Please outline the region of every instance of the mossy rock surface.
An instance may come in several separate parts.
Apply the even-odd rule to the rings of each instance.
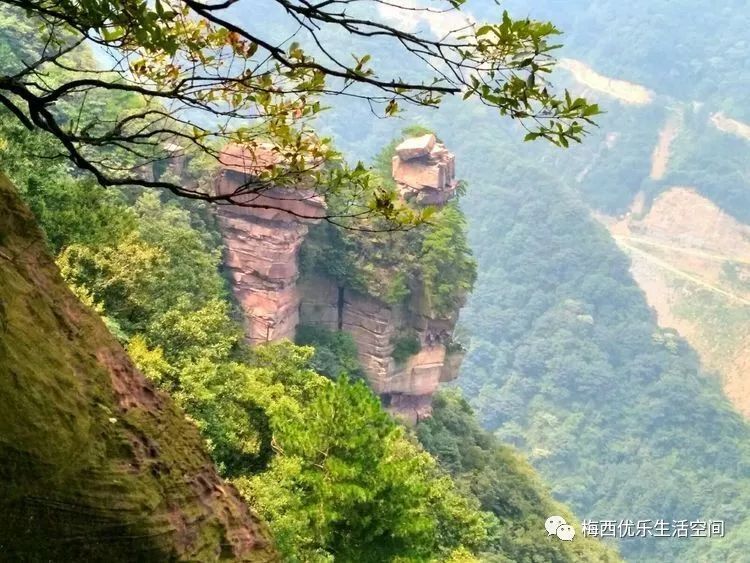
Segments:
[[[157,391],[138,372],[96,314],[84,307],[63,283],[32,216],[6,178],[0,174],[0,511],[0,559],[19,561],[213,561],[218,560],[273,561],[277,558],[267,531],[242,501],[235,489],[220,479],[196,429],[168,397]]]

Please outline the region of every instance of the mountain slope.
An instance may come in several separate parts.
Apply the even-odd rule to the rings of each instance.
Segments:
[[[725,520],[728,531],[739,529],[747,517],[746,505],[750,496],[750,454],[747,445],[750,429],[725,399],[716,379],[701,373],[694,352],[672,332],[661,331],[640,290],[628,272],[629,261],[620,254],[604,229],[595,225],[576,196],[556,185],[556,179],[521,166],[514,172],[507,166],[499,187],[467,197],[467,211],[476,226],[472,234],[480,270],[477,287],[462,318],[474,336],[460,382],[484,425],[503,439],[520,447],[552,487],[555,497],[570,504],[581,519]],[[716,537],[709,542],[623,541],[621,551],[629,561],[705,560],[701,550],[724,542]],[[694,549],[699,559],[684,559],[686,549]],[[736,545],[750,546],[746,537],[737,539]]]
[[[750,260],[750,227],[734,219],[693,189],[673,187],[656,198],[649,210],[630,213],[619,219],[597,215],[608,228],[622,249],[630,255],[632,274],[645,293],[650,306],[655,309],[660,326],[674,329],[696,349],[704,366],[720,376],[725,392],[736,408],[746,417],[750,417],[750,375],[747,368],[750,357]]]
[[[233,488],[223,483],[204,449],[199,434],[167,396],[155,391],[136,369],[96,315],[87,310],[66,287],[49,255],[31,214],[4,176],[0,177],[0,380],[0,495],[3,518],[0,541],[3,554],[15,560],[160,561],[183,559],[210,561],[226,558],[250,561],[276,560],[265,527],[250,513]]]

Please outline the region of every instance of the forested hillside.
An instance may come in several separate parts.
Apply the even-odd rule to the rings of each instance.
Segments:
[[[657,94],[652,104],[630,106],[600,92],[588,92],[607,109],[591,142],[561,155],[542,148],[533,162],[523,153],[528,149],[484,130],[481,140],[456,133],[468,152],[485,154],[472,162],[469,178],[492,178],[497,190],[483,187],[470,193],[465,203],[479,265],[478,287],[463,317],[475,339],[460,382],[483,422],[504,440],[519,445],[550,482],[558,498],[569,500],[582,518],[607,519],[633,518],[726,519],[729,539],[710,541],[625,541],[621,549],[629,560],[742,560],[738,553],[747,552],[747,497],[749,489],[748,426],[726,401],[714,374],[701,373],[695,353],[673,332],[659,329],[628,269],[628,261],[601,226],[588,217],[587,207],[623,214],[641,189],[648,200],[673,185],[694,186],[733,216],[747,221],[750,204],[745,176],[747,140],[717,130],[710,118],[716,112],[743,119],[746,75],[733,57],[742,56],[743,27],[749,14],[744,6],[669,5],[661,2],[639,7],[601,3],[576,6],[540,2],[522,9],[564,19],[566,34],[565,56],[581,59],[605,75],[642,84]],[[676,114],[682,114],[664,175],[653,179],[652,155],[661,131]],[[712,20],[720,36],[703,33]]]
[[[747,423],[730,407],[716,379],[700,372],[695,354],[674,332],[660,331],[628,269],[628,263],[604,229],[589,218],[578,196],[560,187],[553,177],[503,167],[502,183],[495,186],[492,200],[479,196],[467,198],[466,209],[477,225],[472,241],[481,267],[477,288],[462,318],[473,342],[460,382],[485,424],[503,440],[521,447],[549,481],[557,497],[569,501],[583,518],[603,519],[648,518],[691,519],[726,519],[728,530],[736,530],[745,519],[750,477]],[[621,546],[631,560],[677,560],[682,549],[702,550],[710,545],[697,543],[632,541]]]
[[[35,251],[52,253],[64,280],[84,305],[98,314],[146,377],[173,399],[199,431],[220,473],[235,484],[249,506],[268,524],[273,542],[286,561],[434,561],[515,561],[518,557],[559,561],[618,561],[616,553],[595,541],[582,538],[573,545],[547,536],[543,526],[544,510],[564,512],[572,524],[576,519],[563,507],[553,502],[536,476],[513,455],[505,453],[474,462],[473,470],[515,477],[499,481],[491,491],[472,490],[451,473],[450,463],[425,451],[413,433],[393,420],[363,382],[349,379],[361,371],[352,355],[351,343],[339,334],[327,341],[298,334],[301,341],[319,348],[284,343],[251,348],[244,342],[242,326],[222,272],[222,240],[212,207],[148,189],[104,189],[60,159],[43,159],[59,150],[51,137],[29,131],[4,111],[0,134],[0,167],[13,179],[43,229],[45,240],[34,233]],[[465,244],[458,255],[457,281],[446,290],[436,275],[450,256],[420,255],[435,307],[452,306],[453,290],[468,291],[475,271]],[[411,274],[402,259],[408,251],[416,264],[420,247],[439,244],[441,235],[464,240],[464,222],[454,205],[446,209],[448,230],[414,231],[402,243],[401,271],[395,270],[396,278]],[[9,354],[26,358],[34,342],[3,341]],[[211,173],[199,159],[183,172],[185,176]],[[78,553],[96,552],[85,533],[79,537]],[[137,99],[126,95],[111,101],[137,107]],[[117,111],[105,98],[93,110]],[[366,273],[374,266],[358,255],[358,267]],[[202,560],[237,555],[211,553],[198,556]],[[29,548],[4,538],[20,554]],[[452,430],[455,440],[463,440],[462,428]],[[536,503],[517,499],[521,491]],[[318,250],[335,253],[338,248],[322,246]],[[51,544],[65,556],[65,545]],[[471,417],[464,404],[461,417]],[[174,471],[168,463],[159,471]],[[168,427],[163,438],[172,442]],[[103,404],[101,418],[110,412]],[[6,23],[16,17],[5,13]],[[84,514],[79,528],[86,528]],[[201,544],[193,550],[212,548]]]
[[[746,124],[745,30],[750,12],[739,2],[714,7],[703,0],[625,4],[613,2],[465,2],[465,15],[353,2],[343,25],[307,17],[320,7],[265,0],[249,13],[231,2],[212,9],[191,1],[183,14],[151,4],[71,6],[54,1],[44,6],[45,24],[4,6],[0,31],[0,169],[10,177],[33,212],[65,282],[83,303],[98,314],[144,375],[172,398],[197,428],[219,472],[267,524],[282,559],[290,561],[616,561],[618,549],[629,561],[741,561],[750,548],[750,427],[726,399],[717,376],[702,369],[697,354],[675,331],[662,329],[630,271],[631,261],[595,217],[645,215],[656,197],[678,184],[692,186],[738,220],[750,219]],[[270,184],[314,184],[334,215],[314,230],[302,264],[347,286],[398,303],[419,285],[434,308],[451,311],[474,285],[458,329],[469,350],[456,388],[436,395],[432,417],[410,430],[392,419],[365,383],[355,344],[346,334],[301,326],[295,343],[248,346],[222,261],[225,250],[210,191],[218,146],[229,140],[260,149],[270,135],[287,166],[252,173],[261,186],[243,186],[240,197],[263,195]],[[406,208],[388,179],[388,141],[413,125],[432,130],[457,154],[457,177],[467,181],[467,193],[438,212]],[[434,59],[442,46],[404,33],[438,36],[467,23],[467,17],[502,22],[471,27],[485,54],[510,44],[501,57],[475,60],[473,49],[429,67],[453,71],[451,86],[473,100],[438,103],[435,83],[415,85],[425,51]],[[632,538],[607,545],[579,534],[580,520],[723,520],[726,538]],[[104,87],[84,79],[69,89],[65,82],[95,68],[100,52],[77,49],[28,65],[35,48],[64,45],[69,33],[86,35],[91,27],[104,49],[152,52]],[[566,65],[551,76],[574,95],[543,86],[549,42],[558,36],[553,26],[523,18],[550,18],[564,29]],[[386,231],[408,227],[397,245],[364,230],[341,235],[336,220],[364,216]],[[572,543],[548,537],[542,522],[553,512],[564,515],[579,533]],[[179,174],[163,132],[199,148]],[[44,31],[49,22],[63,22],[64,33],[49,41],[25,42],[23,37]],[[368,25],[377,19],[406,28],[390,43]],[[406,334],[393,346],[396,361],[416,352],[414,337]],[[531,130],[497,115],[527,120],[533,108],[550,120]],[[235,24],[280,38],[280,49],[257,40]],[[232,23],[192,24],[228,7]],[[225,124],[250,115],[261,120],[229,134]],[[143,84],[133,89],[132,76],[163,90],[142,100]],[[376,169],[345,165],[334,144],[351,160],[363,158]],[[628,100],[611,92],[612,81],[639,94]],[[492,88],[471,80],[490,64]],[[594,116],[599,126],[577,145]],[[523,143],[529,133],[553,142]],[[602,103],[605,115],[577,95]],[[164,94],[175,112],[164,119]],[[575,68],[603,86],[585,84]],[[208,122],[193,117],[211,106]],[[363,84],[377,87],[375,95],[358,90]],[[409,99],[419,107],[400,114]],[[383,82],[371,65],[396,82]],[[196,69],[216,74],[196,80]],[[248,203],[229,196],[218,203]],[[410,228],[433,217],[426,229]],[[310,61],[319,55],[331,68]]]
[[[739,119],[748,119],[746,96],[750,80],[744,68],[748,45],[745,34],[750,16],[745,3],[740,0],[730,0],[718,4],[705,0],[689,0],[678,2],[637,0],[626,4],[610,0],[594,3],[583,0],[509,0],[502,5],[516,16],[527,15],[554,20],[565,33],[563,55],[583,60],[602,74],[643,85],[659,94],[690,102],[703,102],[716,106],[715,111],[729,112]],[[469,5],[480,17],[490,17],[494,8],[485,2],[475,1]]]
[[[741,70],[748,10],[742,5],[711,7],[701,2],[674,4],[660,2],[639,6],[610,3],[512,2],[505,4],[514,15],[527,14],[555,19],[564,29],[562,56],[581,60],[603,75],[643,86],[653,93],[650,103],[627,104],[603,92],[581,86],[567,70],[556,71],[571,89],[588,95],[608,112],[598,119],[600,126],[585,142],[566,151],[519,142],[521,128],[488,126],[492,113],[476,106],[452,106],[450,114],[411,113],[407,118],[437,129],[459,156],[459,173],[472,186],[463,202],[479,273],[475,291],[462,315],[462,328],[471,338],[470,352],[458,383],[488,430],[527,453],[561,500],[569,501],[582,519],[726,519],[727,540],[633,540],[623,543],[621,550],[630,561],[733,560],[748,550],[747,505],[750,486],[747,424],[726,400],[716,375],[702,371],[696,354],[674,331],[660,329],[641,291],[629,273],[629,261],[603,226],[590,217],[591,209],[613,215],[626,213],[640,191],[647,209],[654,197],[673,186],[692,186],[738,219],[747,221],[750,205],[745,154],[748,141],[716,127],[716,112],[738,120],[744,118],[747,74]],[[332,126],[352,154],[369,153],[372,141],[390,126],[385,122],[370,123],[362,114],[359,128]],[[672,122],[676,128],[663,171],[654,174],[652,157],[662,132]],[[488,18],[497,9],[488,3],[470,1],[468,10]],[[705,31],[712,26],[723,31],[717,35]]]
[[[608,105],[608,112],[600,121],[600,134],[581,148],[582,158],[576,164],[563,167],[561,171],[570,182],[585,168],[593,163],[590,174],[582,180],[582,188],[593,205],[609,212],[624,212],[637,191],[643,189],[650,198],[673,184],[694,186],[739,219],[747,221],[750,217],[750,197],[746,188],[747,165],[741,154],[747,150],[748,138],[720,130],[715,117],[750,122],[747,100],[750,77],[743,67],[748,47],[745,31],[750,23],[750,14],[743,2],[724,2],[719,6],[703,0],[683,2],[638,2],[625,5],[617,2],[565,2],[565,8],[557,1],[510,2],[505,4],[512,13],[528,13],[557,20],[565,32],[561,56],[578,59],[603,75],[643,86],[653,94],[651,102],[640,106],[623,104],[600,92],[590,92],[591,96]],[[676,136],[670,149],[672,162],[662,178],[649,178],[650,157],[658,136],[670,117],[677,122]],[[619,133],[614,151],[602,148],[605,134],[613,131]],[[481,1],[475,8],[486,16],[490,14]]]

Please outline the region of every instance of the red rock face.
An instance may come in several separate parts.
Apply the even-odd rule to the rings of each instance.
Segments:
[[[321,278],[306,279],[298,286],[298,254],[311,222],[322,216],[324,209],[321,203],[304,191],[271,191],[241,196],[242,207],[223,207],[220,213],[222,231],[227,249],[225,262],[232,279],[233,290],[245,313],[248,338],[253,344],[293,337],[298,322],[348,332],[357,344],[359,358],[371,386],[383,399],[389,410],[412,422],[430,415],[432,396],[441,382],[451,381],[457,376],[461,355],[449,354],[446,348],[456,322],[456,315],[448,319],[433,318],[421,310],[418,296],[405,306],[393,307],[373,297],[339,289],[332,280]],[[397,147],[393,162],[393,174],[404,197],[418,204],[443,205],[452,198],[456,189],[454,157],[432,134],[407,140]],[[232,149],[221,159],[225,166],[217,184],[218,194],[231,194],[246,182],[250,171],[269,158],[251,158]],[[400,364],[392,357],[396,340],[406,332],[417,335],[422,349]]]
[[[308,190],[274,188],[239,196],[235,199],[240,205],[220,207],[219,220],[226,248],[225,263],[232,281],[232,289],[245,314],[247,339],[255,344],[287,338],[292,340],[297,325],[300,300],[296,285],[298,274],[297,258],[300,247],[308,231],[308,225],[324,216],[325,208],[321,200]],[[242,155],[240,149],[230,146],[221,160],[225,167],[217,181],[217,193],[221,195],[233,194],[252,180],[252,168],[241,168],[242,162],[250,162],[256,167],[259,161]]]
[[[416,301],[403,306],[393,307],[373,297],[345,291],[343,295],[343,302],[339,305],[340,291],[333,281],[322,277],[315,277],[303,280],[299,285],[300,303],[300,320],[305,324],[321,326],[330,330],[337,330],[338,326],[352,336],[357,346],[359,359],[373,390],[381,396],[390,411],[412,423],[430,415],[432,396],[442,382],[453,381],[457,376],[462,354],[448,354],[447,346],[457,318],[437,319],[419,313]],[[422,349],[402,363],[398,363],[393,357],[395,341],[405,331],[415,333]]]
[[[297,272],[297,254],[307,232],[307,226],[298,223],[265,221],[246,213],[240,214],[227,210],[222,210],[219,219],[226,248],[225,265],[232,281],[232,289],[245,314],[247,336],[251,343],[260,343],[287,338],[293,339],[298,317],[299,297],[296,288]]]

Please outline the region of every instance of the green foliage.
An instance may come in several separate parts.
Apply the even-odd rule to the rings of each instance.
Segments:
[[[408,305],[407,300],[413,298],[419,301],[411,305],[423,313],[441,317],[449,317],[455,314],[472,288],[476,277],[476,265],[467,241],[465,220],[456,200],[439,209],[430,208],[429,221],[406,231],[390,232],[378,232],[380,225],[375,223],[369,231],[346,231],[329,224],[314,226],[302,249],[301,262],[303,275],[322,275],[332,278],[339,286],[376,297],[391,305]],[[413,127],[405,130],[403,134],[382,150],[374,160],[372,174],[375,181],[389,190],[395,190],[391,175],[391,161],[396,145],[408,136],[427,132],[425,128]],[[329,203],[334,213],[337,205],[335,200]]]
[[[179,368],[179,381],[170,387],[173,394],[197,423],[212,448],[212,452],[226,474],[236,477],[236,483],[251,503],[270,524],[280,550],[289,561],[323,561],[338,557],[371,561],[426,560],[462,547],[476,552],[486,543],[488,532],[486,517],[479,511],[476,502],[460,494],[448,477],[437,468],[434,460],[409,441],[400,427],[383,411],[378,400],[362,382],[352,383],[343,375],[334,383],[308,369],[314,350],[285,343],[246,351],[242,363],[227,357],[189,361]],[[133,338],[129,350],[146,372],[161,382],[172,367],[167,365],[160,350],[146,350],[142,340]]]
[[[50,0],[42,4],[5,2],[0,8],[2,20],[24,19],[16,34],[13,25],[3,35],[10,45],[23,45],[23,32],[35,31],[25,48],[5,48],[0,54],[0,90],[10,119],[30,129],[45,132],[60,141],[60,154],[107,186],[154,186],[190,198],[237,203],[237,194],[210,194],[204,181],[185,185],[182,178],[164,172],[175,157],[203,157],[228,140],[256,151],[259,144],[271,145],[278,158],[258,172],[250,191],[282,186],[294,190],[311,183],[333,198],[354,191],[358,197],[348,201],[347,213],[333,216],[357,219],[377,217],[395,228],[423,223],[430,212],[408,206],[382,185],[373,184],[361,163],[349,167],[328,139],[318,137],[310,125],[323,109],[321,96],[346,96],[388,118],[400,114],[402,104],[436,108],[448,94],[477,99],[502,115],[520,121],[528,132],[526,139],[544,138],[561,147],[580,140],[599,112],[598,106],[551,88],[548,78],[554,67],[555,38],[561,33],[553,24],[526,18],[515,20],[505,11],[500,22],[468,23],[439,40],[427,39],[409,29],[391,25],[373,2],[330,13],[325,5],[304,7],[275,2],[261,8],[248,1],[248,25],[224,12],[230,5],[208,7],[196,1],[161,0],[152,4],[133,0],[93,1]],[[416,54],[417,77],[405,79],[385,68],[385,77],[375,70],[381,62],[366,53],[348,55],[378,45],[380,39],[402,56]],[[353,42],[344,58],[324,45],[332,41],[322,27],[347,34]],[[282,46],[279,41],[302,16],[308,23],[305,34]],[[97,56],[89,48],[94,44],[112,57]],[[254,26],[260,14],[267,25]]]
[[[403,272],[396,272],[391,280],[383,297],[386,303],[394,305],[404,304],[411,294],[411,290],[408,284],[408,280],[406,274]]]
[[[217,497],[208,506],[196,494],[194,483],[216,483],[200,436],[172,401],[165,397],[155,398],[133,370],[121,348],[93,313],[78,301],[64,285],[31,213],[0,173],[0,240],[0,377],[7,383],[0,390],[0,504],[3,516],[0,540],[5,561],[217,561],[220,553],[231,554],[231,531],[219,508],[225,502]],[[275,557],[264,525],[257,527],[258,550],[248,555],[248,562]],[[176,533],[171,523],[175,518],[188,525]],[[160,371],[164,364],[153,356],[150,367]],[[186,543],[181,532],[188,532],[192,540]],[[223,505],[235,509],[236,500]]]
[[[716,7],[707,0],[686,0],[678,5],[671,2],[653,2],[637,0],[627,5],[611,0],[593,3],[582,0],[573,0],[562,5],[557,0],[540,0],[534,3],[534,11],[539,17],[552,18],[566,33],[566,49],[570,56],[584,58],[603,74],[642,84],[660,94],[681,100],[706,102],[725,110],[735,110],[745,113],[739,117],[747,120],[746,95],[747,77],[742,66],[746,52],[744,34],[750,20],[746,4],[734,0]],[[505,5],[512,14],[524,14],[529,10],[526,0],[509,0]],[[491,17],[494,8],[478,4],[472,7],[479,17]],[[722,29],[722,34],[706,33],[707,29]],[[666,71],[664,62],[667,57],[673,62]]]
[[[358,359],[356,344],[350,334],[342,331],[331,331],[318,326],[308,325],[298,325],[296,332],[295,342],[302,346],[312,346],[315,351],[310,361],[310,367],[315,371],[332,379],[337,379],[342,376],[346,376],[353,380],[364,379],[365,375]]]
[[[742,2],[729,2],[716,7],[706,0],[687,0],[678,6],[670,2],[636,1],[627,5],[610,0],[595,3],[573,0],[563,10],[557,0],[538,0],[533,7],[540,16],[552,18],[565,30],[568,56],[581,60],[603,75],[644,86],[655,93],[652,103],[642,106],[616,103],[607,96],[608,112],[597,119],[599,127],[582,146],[558,155],[542,149],[544,166],[555,168],[562,181],[582,190],[588,203],[608,213],[625,213],[638,190],[644,190],[647,200],[674,186],[693,187],[743,222],[750,221],[750,192],[746,189],[748,140],[720,130],[711,119],[719,112],[737,121],[750,122],[747,100],[748,77],[742,66],[746,56],[745,31],[750,23],[750,13]],[[657,180],[650,179],[653,150],[668,120],[677,125],[664,177]],[[511,13],[523,14],[528,11],[527,2],[510,0],[505,4]],[[515,153],[523,160],[537,151],[537,147],[524,147]],[[491,17],[492,10],[478,4],[472,8],[484,17]],[[706,33],[706,29],[722,29],[721,35]],[[665,72],[664,59],[673,61]]]
[[[100,304],[108,316],[113,317],[126,332],[150,331],[156,339],[160,339],[159,317],[174,309],[186,313],[213,299],[225,297],[224,283],[217,269],[220,259],[219,248],[213,248],[209,239],[192,227],[189,213],[174,203],[163,204],[155,193],[143,193],[131,208],[137,226],[125,236],[102,245],[71,244],[64,249],[58,260],[63,275],[72,286],[86,289],[96,303]]]
[[[339,287],[344,287],[362,292],[367,292],[367,284],[366,275],[357,259],[358,247],[355,238],[349,236],[343,231],[330,223],[326,222],[312,227],[301,249],[299,259],[301,274],[304,276],[323,275],[334,280]]]
[[[440,392],[434,399],[432,416],[420,422],[417,431],[420,442],[454,478],[460,488],[479,500],[482,508],[498,518],[486,557],[493,561],[492,556],[503,555],[505,561],[548,561],[593,562],[618,561],[620,557],[597,541],[578,536],[573,543],[550,541],[542,523],[552,514],[559,514],[579,529],[574,517],[563,507],[553,500],[548,491],[542,486],[532,468],[512,449],[499,443],[492,434],[480,428],[467,402],[456,391]]]
[[[427,231],[422,242],[421,255],[421,274],[429,309],[442,316],[448,316],[459,308],[467,294],[472,290],[476,277],[476,264],[472,257],[465,230],[465,218],[455,203],[451,202],[434,216],[432,228]]]
[[[232,317],[219,271],[218,239],[206,211],[140,190],[125,199],[119,191],[87,191],[88,184],[56,165],[36,179],[38,163],[24,151],[18,161],[5,154],[1,165],[22,181],[56,251],[61,270],[76,292],[108,320],[144,372],[172,395],[199,427],[223,473],[232,477],[270,523],[287,560],[444,561],[493,560],[513,560],[510,554],[530,552],[529,546],[503,545],[502,527],[467,487],[462,490],[387,416],[366,386],[340,376],[333,383],[309,369],[316,361],[313,349],[286,344],[248,350]],[[433,224],[406,233],[351,237],[321,226],[323,244],[311,250],[313,265],[348,288],[368,292],[394,303],[406,299],[415,283],[431,310],[450,315],[474,282],[474,268],[465,239],[463,220],[455,205],[433,216]],[[132,62],[133,77],[155,87],[170,89],[186,75],[173,61],[203,60],[205,65],[221,64],[222,57],[204,59],[205,53],[230,48],[234,55],[252,59],[259,46],[210,25],[202,27],[186,13],[172,12],[160,4],[53,4],[47,6],[82,16],[71,21],[100,31],[104,41],[139,54]],[[474,82],[466,95],[476,95],[505,113],[524,120],[542,111],[541,135],[563,145],[581,135],[582,125],[597,109],[567,96],[556,99],[535,77],[551,68],[549,37],[558,33],[551,25],[527,20],[513,21],[505,14],[501,24],[479,26],[474,35],[481,48],[460,55],[503,67],[512,77],[491,84]],[[269,90],[272,73],[246,77],[204,98],[242,112],[252,108],[278,119],[236,134],[244,141],[267,135],[292,154],[293,167],[306,168],[309,161],[336,157],[332,149],[287,119],[292,116],[312,117],[321,109],[317,101]],[[331,163],[321,169],[333,194],[347,195],[351,182],[362,189],[358,199],[365,208],[400,223],[421,221],[427,214],[410,214],[396,208],[386,177],[379,181],[360,167],[350,170]],[[122,118],[153,104],[125,95],[99,97],[91,93],[94,103],[81,113],[83,131],[106,142],[109,132],[101,116]],[[323,78],[301,46],[293,44],[278,52],[293,62],[282,82],[307,96],[324,88]],[[353,364],[351,341],[319,334],[314,337],[327,344],[330,375],[338,376]],[[41,146],[46,156],[60,149],[45,139],[9,129],[3,129],[3,147]],[[370,76],[366,57],[356,57],[355,75]],[[130,155],[106,155],[125,169],[132,165]],[[61,115],[67,113],[81,97],[60,100]],[[192,140],[200,142],[206,131],[196,128]],[[391,99],[386,112],[395,113],[399,106]],[[535,56],[514,56],[530,47]],[[437,100],[428,93],[423,100],[430,106]],[[150,131],[138,118],[131,125]]]
[[[382,410],[378,401],[363,383],[351,384],[343,377],[336,382],[325,384],[312,396],[272,421],[277,448],[280,453],[272,462],[268,472],[238,481],[239,486],[269,520],[281,549],[290,561],[328,560],[335,554],[336,559],[373,561],[424,560],[449,552],[461,545],[473,550],[487,539],[483,518],[474,505],[459,495],[446,476],[441,474],[433,460],[406,439],[402,430]],[[291,383],[278,381],[288,387]]]
[[[41,214],[50,240],[59,241],[58,265],[73,289],[113,327],[140,369],[176,400],[199,429],[222,473],[235,479],[253,505],[268,521],[287,560],[311,561],[331,559],[381,561],[428,560],[470,560],[486,548],[495,521],[479,508],[477,500],[460,492],[430,456],[415,445],[381,407],[378,399],[361,382],[353,384],[347,376],[361,376],[354,344],[348,335],[301,327],[300,340],[316,344],[317,349],[284,344],[248,350],[238,324],[233,320],[219,268],[219,253],[212,221],[202,210],[145,191],[128,199],[101,200],[108,213],[120,213],[128,219],[124,227],[85,238],[75,222],[58,221],[54,217],[73,217],[74,198],[39,196],[39,203],[50,203],[47,214]],[[27,155],[11,164],[23,181],[22,171],[33,168]],[[338,379],[335,383],[309,369],[315,367]],[[74,183],[79,180],[59,172],[62,181]],[[54,195],[54,182],[44,188]]]
[[[410,331],[403,334],[399,334],[395,336],[392,342],[393,346],[393,351],[391,355],[396,362],[400,364],[406,361],[409,357],[418,353],[421,349],[421,345],[417,335],[414,331]]]
[[[50,240],[64,240],[57,263],[74,288],[117,329],[131,356],[146,375],[170,393],[198,427],[221,471],[235,480],[252,505],[268,520],[280,549],[289,561],[365,560],[370,561],[453,561],[500,560],[497,518],[480,508],[480,501],[465,486],[457,487],[429,455],[420,449],[382,409],[377,398],[361,383],[352,383],[348,377],[361,376],[354,344],[348,335],[300,326],[299,340],[317,349],[283,344],[247,350],[240,329],[231,318],[226,292],[217,268],[219,257],[211,220],[200,210],[165,201],[146,191],[128,202],[116,199],[116,204],[129,218],[128,228],[97,238],[79,238],[76,228],[66,229],[60,221],[45,220]],[[50,210],[53,217],[67,211],[72,200],[60,198]],[[409,354],[417,351],[413,337],[396,348]],[[312,371],[312,367],[338,380],[334,383]]]
[[[44,231],[53,252],[59,252],[62,248],[71,244],[98,244],[119,238],[134,228],[135,218],[131,210],[126,206],[121,194],[116,191],[106,190],[89,179],[74,178],[67,163],[58,159],[42,160],[34,157],[38,155],[54,155],[60,148],[50,139],[40,134],[32,134],[12,119],[5,110],[0,110],[0,167],[15,183],[34,212]]]
[[[555,19],[566,32],[566,56],[582,60],[606,76],[642,84],[655,92],[653,103],[643,106],[621,104],[607,96],[607,114],[596,119],[601,127],[581,145],[564,152],[512,141],[517,131],[486,125],[492,116],[485,108],[449,105],[450,118],[412,112],[410,121],[438,128],[472,187],[461,201],[479,268],[475,291],[461,315],[463,327],[473,338],[458,382],[485,427],[503,441],[519,447],[553,488],[554,497],[568,503],[581,518],[625,518],[726,519],[731,538],[709,542],[623,541],[620,549],[629,561],[741,561],[750,550],[748,426],[727,402],[713,375],[701,373],[694,354],[682,339],[661,331],[628,270],[629,263],[600,225],[588,219],[591,207],[613,215],[626,213],[636,194],[643,189],[646,202],[673,185],[693,186],[743,222],[749,220],[747,141],[716,130],[710,120],[713,113],[724,110],[728,117],[748,121],[745,32],[750,12],[741,1],[717,6],[706,1],[632,3],[543,0],[534,3],[533,12]],[[369,121],[349,105],[344,119],[329,116],[329,130],[336,131],[338,143],[358,155],[369,154],[394,132],[386,123]],[[650,180],[652,155],[662,126],[680,112],[683,120],[663,180]],[[528,1],[508,0],[503,5],[516,15],[530,12]],[[478,2],[470,6],[477,18],[491,17],[494,4]],[[402,73],[409,72],[406,63],[394,62]],[[709,29],[722,29],[720,36],[705,32]]]
[[[750,168],[744,156],[749,148],[749,141],[717,130],[712,124],[710,112],[703,109],[699,111],[687,109],[684,126],[673,145],[673,159],[663,183],[659,187],[660,191],[674,185],[695,186],[702,194],[710,199],[728,213],[745,223],[750,222],[750,196],[747,189],[747,176],[750,172]]]

